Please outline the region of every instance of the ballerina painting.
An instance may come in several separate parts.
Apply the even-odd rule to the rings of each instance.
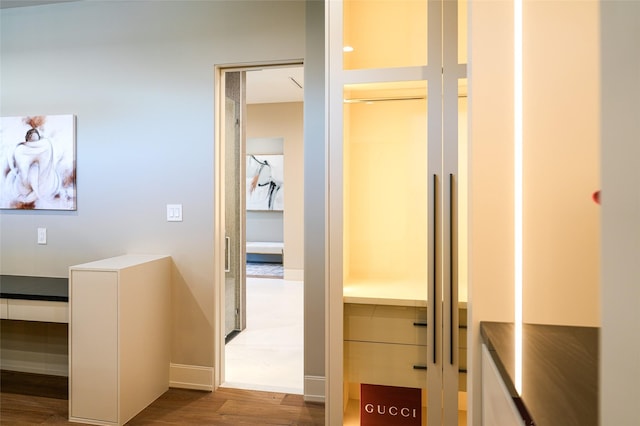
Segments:
[[[75,121],[75,117],[71,115],[46,115],[20,117],[3,117],[0,121],[0,209],[21,209],[76,210]]]
[[[246,167],[247,175],[247,193],[246,204],[247,210],[283,210],[283,199],[284,195],[283,180],[283,155],[248,155]]]

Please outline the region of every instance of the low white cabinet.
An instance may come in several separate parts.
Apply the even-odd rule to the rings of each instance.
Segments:
[[[69,421],[103,425],[123,425],[166,391],[169,384],[170,344],[170,290],[171,260],[170,256],[146,255],[126,255],[70,267],[69,279]]]

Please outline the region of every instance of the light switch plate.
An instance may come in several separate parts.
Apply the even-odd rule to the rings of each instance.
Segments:
[[[37,231],[37,243],[40,244],[47,244],[47,229],[45,228],[38,228]]]
[[[167,204],[167,221],[182,221],[182,204]]]

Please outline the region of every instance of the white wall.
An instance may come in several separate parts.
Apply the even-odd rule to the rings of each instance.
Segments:
[[[0,211],[0,270],[3,274],[67,276],[69,266],[106,257],[135,252],[170,254],[174,261],[173,281],[172,356],[173,363],[213,367],[214,325],[213,217],[214,65],[254,61],[297,60],[304,57],[305,6],[303,1],[102,1],[7,9],[0,11],[0,112],[3,116],[68,113],[77,114],[77,156],[78,210],[74,212],[29,211]],[[184,222],[166,223],[166,203],[183,203]],[[36,227],[48,228],[48,245],[36,245]]]

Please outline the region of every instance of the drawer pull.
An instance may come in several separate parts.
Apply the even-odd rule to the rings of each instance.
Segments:
[[[413,325],[417,327],[427,327],[427,322],[425,321],[423,322],[413,322]]]
[[[427,366],[425,365],[413,365],[413,369],[416,370],[427,370]]]

